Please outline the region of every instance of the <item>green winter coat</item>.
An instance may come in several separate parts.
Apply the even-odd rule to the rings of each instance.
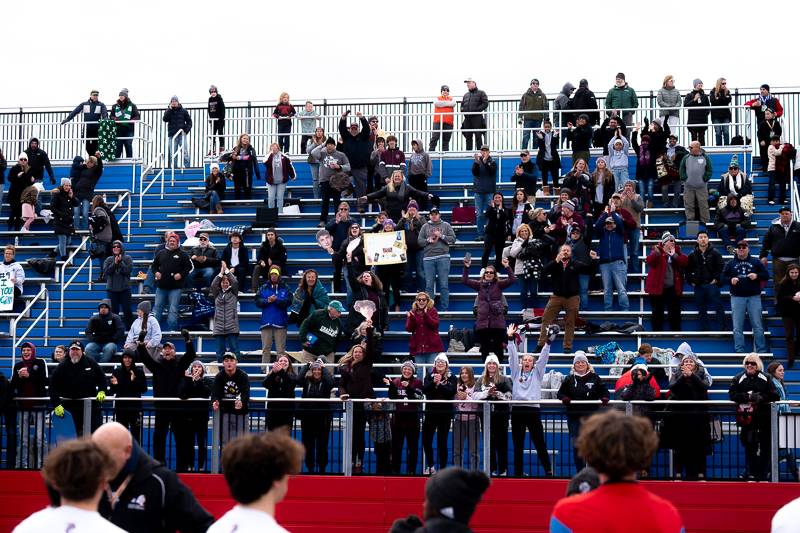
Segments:
[[[343,332],[342,322],[339,318],[335,319],[330,318],[327,308],[315,311],[306,318],[301,325],[299,331],[299,335],[301,343],[306,351],[315,355],[326,355],[335,352],[338,339],[342,336]],[[314,343],[309,346],[307,337],[309,333],[317,337]]]
[[[605,108],[608,110],[613,110],[631,108],[638,108],[638,99],[635,91],[626,83],[625,86],[620,88],[615,86],[608,91],[605,102]]]
[[[543,120],[550,117],[548,112],[531,113],[530,111],[548,111],[548,103],[547,98],[541,89],[537,89],[534,93],[530,88],[522,95],[519,107],[520,114],[520,118],[524,120]]]

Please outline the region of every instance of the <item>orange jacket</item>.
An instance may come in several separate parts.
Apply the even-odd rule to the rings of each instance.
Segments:
[[[436,102],[434,102],[434,112],[433,121],[435,125],[441,122],[445,124],[453,125],[454,121],[454,112],[455,102],[452,97],[439,96]]]

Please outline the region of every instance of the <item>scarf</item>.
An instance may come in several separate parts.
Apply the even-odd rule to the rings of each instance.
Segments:
[[[742,188],[743,184],[742,174],[741,172],[735,177],[730,175],[730,173],[727,174],[728,180],[728,187],[729,191],[734,191],[738,194],[739,190]]]

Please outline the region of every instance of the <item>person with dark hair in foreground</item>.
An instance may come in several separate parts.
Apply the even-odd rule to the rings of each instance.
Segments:
[[[470,533],[469,521],[484,493],[490,485],[490,478],[480,471],[468,471],[459,467],[448,467],[435,474],[426,482],[423,515],[425,524],[415,515],[410,515],[406,518],[395,520],[389,533]]]
[[[601,486],[594,491],[562,499],[557,502],[551,516],[550,533],[611,532],[644,531],[651,533],[683,533],[685,529],[677,509],[668,501],[651,493],[636,481],[636,472],[647,469],[658,446],[658,436],[652,428],[651,422],[645,418],[636,416],[627,416],[616,409],[591,416],[584,424],[577,445],[579,454],[599,475]],[[624,515],[619,514],[618,509],[625,509]]]
[[[31,515],[14,529],[14,533],[36,533],[44,531],[68,531],[78,533],[84,531],[100,531],[113,533],[125,531],[103,519],[97,511],[97,507],[105,486],[112,474],[111,458],[96,444],[88,439],[80,439],[61,444],[50,453],[45,461],[41,474],[47,484],[61,493],[61,506],[50,506]]]
[[[208,533],[274,533],[287,532],[275,520],[275,507],[285,496],[288,490],[289,476],[299,473],[305,451],[304,446],[290,437],[287,431],[279,430],[256,434],[248,434],[231,441],[224,449],[222,457],[222,470],[232,496],[237,504],[208,529]]]

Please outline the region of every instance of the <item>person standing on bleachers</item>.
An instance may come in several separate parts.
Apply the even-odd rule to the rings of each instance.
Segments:
[[[219,273],[214,279],[209,290],[209,297],[214,299],[214,320],[212,333],[217,342],[217,348],[216,353],[218,362],[222,362],[223,355],[229,351],[233,352],[238,359],[241,355],[239,348],[239,335],[240,331],[239,320],[239,284],[232,270],[228,268],[226,262],[222,261]]]
[[[24,152],[19,155],[18,162],[9,170],[8,175],[9,186],[8,193],[8,202],[10,207],[11,213],[8,219],[8,223],[7,227],[8,231],[19,231],[23,224],[22,215],[22,193],[29,187],[36,182],[32,167],[29,163],[29,156]]]
[[[561,168],[561,163],[558,150],[559,140],[559,132],[554,130],[552,124],[549,119],[544,119],[542,129],[536,132],[536,140],[538,149],[536,159],[536,164],[540,171],[542,176],[542,189],[545,194],[556,194],[559,187],[559,180]],[[553,190],[548,187],[548,174],[552,179]]]
[[[53,415],[60,418],[64,416],[65,409],[72,415],[77,437],[84,436],[84,403],[83,398],[97,398],[91,402],[90,425],[92,432],[102,424],[100,405],[105,399],[107,387],[107,380],[104,372],[97,362],[84,354],[82,344],[78,341],[73,341],[69,347],[68,356],[56,367],[51,376],[48,390],[52,405],[54,406]]]
[[[326,138],[324,128],[320,127],[316,127],[312,136],[307,141],[304,146],[304,151],[307,155],[307,161],[311,173],[312,181],[312,191],[314,199],[321,199],[320,192],[319,172],[320,164],[318,159],[312,153],[314,149],[320,146],[324,146]],[[302,124],[307,119],[300,119]]]
[[[250,395],[250,387],[248,374],[238,367],[238,359],[236,353],[226,352],[223,357],[223,370],[217,373],[214,379],[211,396],[213,411],[221,411],[220,424],[220,443],[223,447],[232,440],[248,431],[248,418]]]
[[[288,309],[292,301],[291,291],[286,283],[281,277],[281,268],[275,264],[269,267],[267,282],[253,291],[256,295],[255,301],[256,307],[261,308],[260,327],[260,332],[262,344],[262,361],[265,365],[279,357],[287,355],[286,346],[288,323]],[[270,354],[274,337],[275,343],[275,359]]]
[[[681,331],[681,310],[680,301],[683,291],[683,272],[688,263],[688,257],[680,251],[680,247],[676,245],[675,238],[667,231],[661,238],[661,243],[654,246],[646,261],[648,269],[645,285],[645,290],[650,297],[651,305],[651,326],[654,331],[664,331],[664,313],[666,309],[670,331]]]
[[[615,134],[608,143],[608,165],[615,179],[615,186],[617,190],[621,189],[624,184],[629,180],[629,160],[630,144],[620,128]]]
[[[787,364],[789,369],[793,368],[795,360],[800,354],[800,317],[800,265],[793,263],[787,267],[786,275],[782,281],[775,286],[776,298],[776,309],[782,320],[786,340]]]
[[[7,464],[24,469],[40,467],[45,453],[46,411],[46,402],[22,401],[13,406],[16,411],[16,421],[7,420],[6,436],[7,440]],[[36,356],[36,349],[32,342],[24,342],[20,347],[20,360],[16,362],[12,370],[9,399],[17,397],[47,397],[48,372],[45,361]],[[17,439],[11,426],[16,423],[16,431],[21,436],[15,463],[13,449]]]
[[[328,303],[327,307],[313,312],[301,323],[299,330],[299,337],[302,348],[299,361],[307,363],[316,360],[320,357],[324,357],[328,363],[333,363],[335,358],[336,346],[340,338],[343,337],[344,327],[341,320],[341,315],[345,310],[344,306],[339,302],[335,300]]]
[[[688,264],[686,270],[686,281],[694,286],[694,299],[698,310],[700,331],[711,331],[708,315],[709,308],[714,311],[717,325],[717,331],[726,331],[726,320],[724,308],[720,295],[721,277],[724,266],[722,255],[714,247],[710,245],[708,233],[702,229],[697,235],[697,244],[694,250],[688,255]]]
[[[85,125],[85,145],[87,154],[94,154],[98,149],[98,140],[99,126],[98,122],[102,119],[108,119],[108,114],[107,109],[104,103],[99,100],[99,90],[91,90],[89,100],[78,105],[60,124],[63,125],[70,121],[78,115],[82,113],[82,118]]]
[[[800,221],[793,220],[793,214],[789,207],[783,206],[778,209],[779,218],[772,222],[764,236],[761,250],[759,254],[761,263],[766,267],[768,263],[768,257],[772,255],[772,263],[774,283],[779,284],[785,277],[788,264],[800,262]]]
[[[194,468],[195,462],[195,442],[197,447],[197,472],[204,472],[208,451],[207,445],[209,414],[209,402],[192,401],[186,403],[183,409],[184,417],[182,430],[185,450],[183,457],[185,462],[184,466],[190,470]],[[182,400],[199,399],[210,400],[212,379],[205,377],[205,368],[202,362],[196,359],[191,364],[178,387],[178,395]],[[175,469],[181,471],[180,467]]]
[[[106,258],[111,255],[111,246],[114,241],[121,241],[123,237],[116,218],[114,214],[105,202],[103,196],[99,195],[94,195],[90,207],[90,213],[88,223],[90,234],[94,242],[94,249],[91,254],[98,259],[99,275],[96,281],[98,283],[105,283],[105,275],[103,267]]]
[[[317,241],[320,242],[320,233],[326,230],[330,238],[325,242],[330,242],[330,247],[324,248],[331,256],[334,268],[333,279],[333,292],[342,292],[342,275],[344,263],[338,254],[343,242],[347,240],[349,231],[351,226],[355,221],[350,217],[350,208],[348,202],[344,201],[339,203],[335,215],[334,220],[327,224],[324,229],[319,231],[317,235]]]
[[[254,179],[261,179],[261,177],[256,150],[251,144],[249,135],[245,133],[240,135],[238,140],[232,151],[230,156],[233,163],[233,171],[234,191],[235,199],[251,199]]]
[[[613,117],[614,111],[621,116],[624,123],[628,128],[633,124],[633,117],[638,107],[638,99],[635,90],[627,84],[625,74],[621,72],[615,76],[615,85],[608,91],[605,102],[605,107]]]
[[[329,438],[332,422],[332,403],[323,400],[330,400],[334,382],[333,373],[324,367],[325,359],[319,359],[310,363],[299,373],[298,384],[302,390],[302,398],[307,400],[316,399],[324,401],[312,402],[307,401],[300,404],[297,416],[300,420],[302,441],[306,449],[305,464],[309,473],[325,474],[329,458]]]
[[[124,149],[126,158],[133,158],[133,139],[135,131],[135,121],[140,120],[140,114],[138,108],[129,98],[129,93],[127,87],[120,90],[118,99],[111,108],[110,119],[116,122],[116,141],[115,158],[121,158]]]
[[[370,194],[357,198],[360,204],[374,200],[383,199],[388,216],[394,222],[399,221],[402,217],[403,209],[412,198],[421,203],[426,202],[433,199],[433,195],[429,193],[418,190],[405,181],[402,170],[394,170],[391,174],[391,178],[389,182],[386,186]]]
[[[708,196],[708,182],[713,172],[711,158],[704,152],[699,141],[691,141],[689,153],[681,159],[679,171],[680,180],[683,184],[684,193],[683,198],[686,220],[694,221],[698,215],[700,222],[706,226],[710,220]]]
[[[763,118],[757,123],[757,138],[759,142],[759,153],[760,165],[763,172],[768,172],[768,149],[771,143],[770,141],[773,135],[782,136],[782,127],[780,121],[778,121],[773,110],[766,108],[763,114]]]
[[[214,155],[217,142],[219,148],[218,153],[224,152],[225,142],[225,106],[224,101],[215,85],[209,86],[209,95],[207,109],[212,134],[211,139],[211,146],[208,155]]]
[[[245,282],[247,277],[250,273],[249,257],[250,257],[249,251],[242,241],[242,235],[237,231],[233,231],[229,237],[229,243],[222,252],[221,261],[232,271],[236,278],[239,287],[246,287]]]
[[[28,156],[33,175],[36,181],[43,182],[44,172],[46,171],[50,179],[51,186],[56,183],[50,160],[47,152],[41,149],[38,138],[32,137],[29,142],[28,146],[24,152]]]
[[[485,144],[480,147],[480,152],[474,154],[471,171],[473,178],[473,190],[476,213],[478,240],[482,240],[485,236],[486,212],[496,191],[497,169],[497,162],[491,157],[489,147]]]
[[[708,97],[703,89],[703,82],[699,78],[693,80],[693,90],[685,95],[683,103],[684,107],[688,108],[687,115],[687,123],[692,142],[698,141],[702,147],[705,145],[708,120],[710,112],[710,103]]]
[[[270,146],[270,153],[264,162],[265,170],[265,177],[267,184],[267,206],[270,208],[277,208],[279,214],[283,213],[285,193],[288,182],[296,180],[296,175],[294,167],[290,159],[286,154],[281,152],[278,143],[272,143]]]
[[[573,162],[581,158],[588,163],[591,157],[590,152],[594,130],[592,125],[589,122],[589,116],[585,113],[580,113],[577,118],[574,126],[571,121],[567,123],[566,139],[571,143]]]
[[[348,305],[352,303],[353,297],[353,292],[357,283],[357,279],[363,272],[369,268],[366,264],[363,233],[362,229],[358,222],[353,220],[349,226],[347,239],[343,241],[338,251],[336,261],[340,262],[344,267],[344,274],[347,296],[347,301]]]
[[[55,250],[56,259],[64,261],[68,258],[67,253],[67,248],[70,244],[72,237],[75,233],[74,220],[74,209],[80,205],[79,200],[75,197],[71,182],[69,178],[62,178],[60,186],[52,191],[52,198],[50,206],[53,217],[54,232],[58,239],[58,243]]]
[[[440,136],[442,140],[442,151],[449,151],[453,128],[454,118],[455,101],[450,95],[450,90],[448,85],[442,85],[440,89],[440,95],[434,103],[433,122],[433,130],[428,152],[436,151]]]
[[[295,371],[287,354],[279,354],[268,369],[268,373],[262,383],[270,400],[275,399],[295,399],[295,387],[303,380]],[[294,426],[294,419],[296,406],[295,402],[272,401],[266,403],[266,431],[273,431],[279,428],[284,428],[291,433]]]
[[[341,191],[335,188],[331,187],[330,181],[333,176],[340,173],[349,174],[351,170],[351,166],[348,157],[342,152],[336,150],[336,142],[332,137],[328,137],[324,144],[317,147],[312,150],[311,155],[319,161],[319,175],[320,195],[322,199],[320,215],[320,220],[318,227],[325,227],[327,222],[329,206],[332,199],[336,206],[341,202]]]
[[[456,241],[456,236],[450,224],[441,220],[441,215],[438,208],[432,207],[429,213],[429,221],[422,228],[419,233],[418,244],[424,246],[423,259],[426,287],[425,292],[433,298],[435,294],[433,285],[437,284],[439,290],[440,300],[439,308],[443,313],[449,310],[449,294],[450,248]]]
[[[486,132],[486,119],[482,112],[487,110],[489,106],[489,100],[485,91],[478,89],[475,81],[470,76],[463,81],[467,87],[467,91],[462,98],[461,105],[461,111],[463,115],[463,121],[461,126],[462,134],[465,138],[466,143],[465,147],[466,151],[472,151],[474,146],[481,146]]]
[[[268,228],[266,232],[266,238],[262,243],[259,250],[253,270],[251,284],[252,292],[256,293],[261,282],[269,279],[268,272],[272,266],[277,266],[282,274],[286,273],[287,253],[283,240],[278,236],[276,228]]]
[[[519,112],[520,117],[518,123],[522,125],[523,131],[521,147],[522,151],[527,151],[531,133],[540,128],[543,120],[549,118],[549,114],[548,101],[546,96],[540,88],[540,83],[538,79],[534,78],[531,80],[529,89],[522,95],[519,105]]]
[[[673,128],[677,126],[679,121],[680,116],[681,98],[679,92],[675,87],[675,81],[673,75],[667,75],[664,79],[662,85],[657,94],[657,104],[659,108],[673,108],[671,109],[663,109],[658,112],[665,125]]]
[[[755,258],[750,256],[749,245],[744,239],[737,243],[735,257],[725,265],[721,278],[722,283],[730,286],[730,293],[732,313],[734,342],[734,350],[740,354],[746,351],[744,335],[744,322],[747,315],[752,327],[755,352],[764,353],[768,351],[763,325],[761,296],[762,292],[762,284],[770,278],[765,266]]]
[[[625,235],[623,218],[616,211],[616,206],[613,202],[599,217],[594,227],[599,237],[598,251],[604,294],[604,310],[608,312],[613,311],[613,291],[617,290],[620,310],[629,311],[629,303],[626,286],[627,278],[627,267],[625,259]]]
[[[24,303],[22,300],[22,296],[24,289],[25,274],[22,265],[17,261],[15,256],[16,252],[16,247],[11,244],[5,246],[4,251],[4,257],[3,261],[0,265],[0,276],[8,276],[13,286],[13,292],[14,304],[13,308],[15,312],[21,311],[24,307]]]
[[[659,182],[661,189],[661,196],[663,207],[680,207],[681,201],[682,183],[679,177],[679,170],[683,159],[688,153],[686,149],[678,144],[677,136],[673,134],[669,134],[667,138],[667,143],[662,161]],[[672,199],[668,196],[672,188]]]
[[[186,279],[189,275],[192,267],[190,258],[180,247],[179,236],[173,232],[167,238],[167,244],[165,249],[158,253],[153,261],[152,265],[157,285],[155,297],[154,316],[160,322],[163,314],[164,308],[168,307],[167,329],[173,331],[178,330],[179,320],[179,305],[182,291],[186,284]]]
[[[110,380],[110,393],[118,398],[139,398],[148,391],[147,379],[142,368],[136,365],[136,350],[127,347],[123,352],[121,358],[121,364],[114,367]],[[142,442],[142,404],[138,401],[120,401],[114,403],[114,415],[115,421],[121,424],[131,432],[137,442]]]
[[[508,275],[502,280],[498,278],[498,269],[491,265],[482,268],[482,274],[479,280],[469,279],[470,259],[464,258],[461,282],[466,286],[478,292],[474,312],[476,317],[475,324],[475,331],[480,347],[481,354],[484,358],[488,356],[490,352],[494,352],[498,357],[502,357],[504,336],[505,315],[509,311],[503,301],[503,291],[513,285],[517,280],[507,258],[502,258],[501,263],[506,270]]]
[[[190,155],[188,137],[192,127],[192,120],[188,111],[181,105],[177,96],[172,96],[168,108],[165,110],[162,121],[167,123],[167,128],[169,147],[169,159],[170,167],[179,165],[180,161],[175,161],[175,156],[178,149],[182,146],[183,154],[183,167],[190,167]],[[183,134],[175,136],[181,130]]]
[[[609,156],[609,142],[615,137],[618,129],[624,137],[627,135],[627,128],[620,118],[613,111],[611,116],[604,120],[604,121],[600,127],[593,132],[593,143],[594,147],[603,149],[603,156]]]
[[[641,251],[640,243],[642,234],[641,223],[641,216],[645,208],[645,204],[642,198],[636,191],[636,182],[630,181],[625,183],[621,192],[615,192],[611,194],[611,201],[616,206],[618,214],[623,217],[626,228],[628,260],[628,273],[636,273],[641,271],[641,266],[639,263],[639,259]]]
[[[368,164],[373,147],[373,143],[370,139],[370,125],[360,111],[356,113],[358,121],[350,124],[348,129],[345,124],[350,111],[343,113],[339,121],[338,130],[342,139],[342,151],[347,157],[350,163],[354,189],[354,195],[358,197],[363,196],[367,190]]]
[[[103,299],[98,306],[98,313],[90,318],[85,328],[85,333],[87,340],[85,351],[87,356],[100,363],[110,363],[118,350],[122,346],[125,339],[125,328],[124,324],[119,316],[111,312],[111,304],[109,299]]]

